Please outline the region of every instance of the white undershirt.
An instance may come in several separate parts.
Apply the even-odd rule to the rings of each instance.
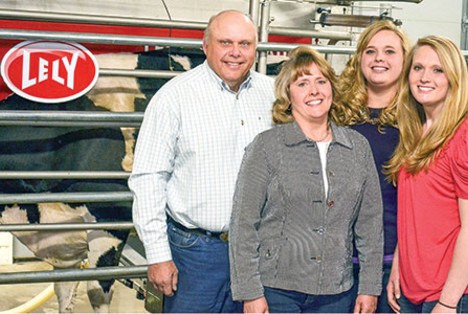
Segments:
[[[330,142],[331,141],[326,141],[328,142],[318,142],[316,143],[319,151],[320,160],[321,162],[323,179],[324,183],[325,195],[327,198],[328,192],[328,179],[326,170],[327,162],[327,153]]]

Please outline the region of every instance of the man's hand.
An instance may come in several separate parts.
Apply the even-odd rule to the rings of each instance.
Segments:
[[[261,297],[253,300],[244,301],[244,313],[269,313],[267,301],[266,301],[265,297]]]
[[[147,276],[149,281],[153,286],[157,290],[161,292],[167,296],[172,296],[177,289],[178,277],[178,271],[176,266],[173,261],[167,261],[163,262],[154,264],[148,266]]]
[[[376,311],[377,305],[377,301],[378,297],[377,296],[369,295],[358,295],[356,299],[354,310],[354,313],[375,313]]]

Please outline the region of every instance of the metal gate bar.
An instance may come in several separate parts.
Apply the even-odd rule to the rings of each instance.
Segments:
[[[101,44],[110,44],[133,45],[139,46],[143,45],[156,46],[165,46],[187,48],[200,48],[202,44],[202,40],[190,39],[184,39],[157,37],[121,35],[105,34],[100,34],[64,32],[38,31],[29,31],[10,29],[0,29],[0,38],[6,39],[25,40],[51,40],[83,42]],[[263,42],[258,43],[257,51],[289,51],[299,45],[297,44],[271,43]],[[313,46],[316,50],[325,53],[350,54],[355,51],[355,47],[335,46]]]
[[[57,202],[72,203],[95,202],[129,202],[133,201],[133,197],[130,191],[118,191],[114,192],[73,192],[51,193],[35,193],[13,194],[0,194],[0,204],[16,204],[14,203],[23,204],[44,203]]]
[[[130,173],[123,171],[0,171],[0,180],[13,179],[128,179]]]
[[[102,267],[98,268],[65,270],[66,269],[58,269],[51,271],[18,272],[14,273],[4,273],[0,275],[0,284],[15,284],[34,283],[53,282],[74,281],[101,280],[123,278],[146,278],[147,270],[147,266],[126,266],[124,267]]]
[[[30,224],[0,224],[0,232],[11,232],[34,231],[60,231],[93,230],[118,230],[133,229],[133,222],[113,222],[115,223],[107,222],[103,222],[101,223],[76,223],[70,224],[66,223]]]
[[[44,111],[22,110],[0,110],[0,125],[25,126],[43,126],[66,127],[78,126],[97,127],[105,126],[122,127],[139,127],[143,119],[143,112],[114,112],[70,111],[66,112],[58,111]]]

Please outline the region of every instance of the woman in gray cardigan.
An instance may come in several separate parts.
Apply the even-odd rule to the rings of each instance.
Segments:
[[[334,313],[351,311],[352,295],[348,293],[353,284],[352,247],[355,238],[361,264],[359,291],[354,312],[374,312],[381,289],[383,246],[382,231],[382,204],[379,187],[379,182],[370,147],[366,139],[354,130],[337,126],[331,121],[343,108],[338,108],[333,102],[336,78],[334,71],[325,59],[311,47],[301,46],[291,51],[289,60],[284,63],[275,83],[276,100],[273,111],[273,119],[277,127],[259,134],[246,150],[237,183],[230,229],[231,285],[234,299],[244,301],[244,312],[264,313],[269,312],[325,312]]]

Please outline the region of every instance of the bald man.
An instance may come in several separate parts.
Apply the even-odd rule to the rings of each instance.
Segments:
[[[174,78],[164,85],[153,97],[145,113],[136,146],[133,171],[128,182],[134,196],[133,218],[136,229],[145,247],[148,264],[148,280],[155,288],[164,294],[163,311],[177,313],[197,312],[202,313],[215,313],[242,312],[242,305],[231,299],[228,248],[228,230],[235,184],[245,148],[257,134],[272,126],[271,110],[274,100],[273,79],[252,70],[255,59],[257,43],[257,28],[249,17],[237,10],[227,10],[219,13],[211,18],[204,33],[203,48],[206,58],[203,64]]]

